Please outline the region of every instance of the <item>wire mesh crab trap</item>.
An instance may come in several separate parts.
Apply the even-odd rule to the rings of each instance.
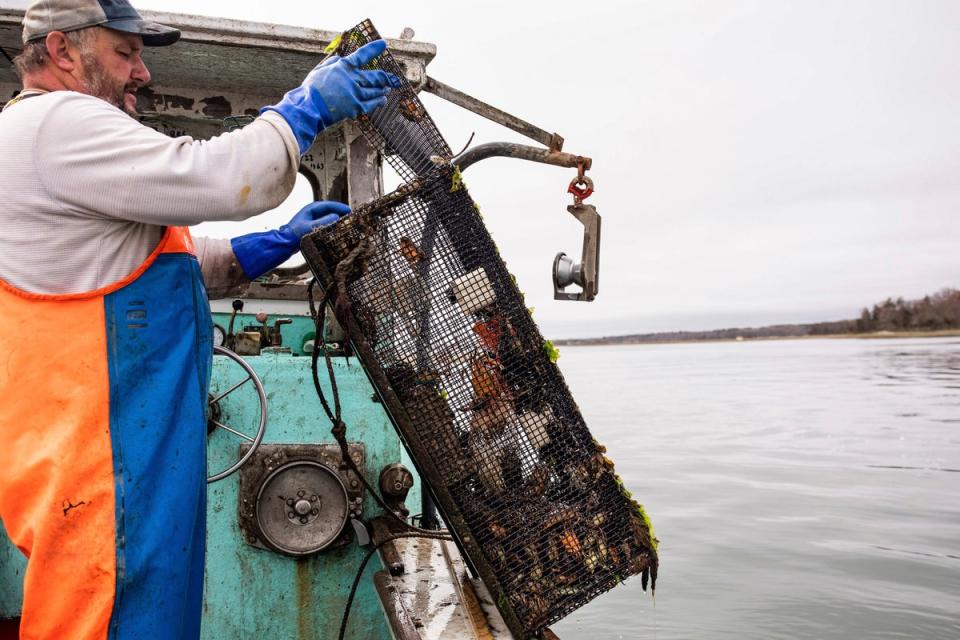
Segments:
[[[393,193],[359,208],[334,227],[309,234],[302,244],[303,254],[328,297],[421,473],[425,478],[465,556],[490,589],[513,634],[521,638],[538,636],[545,628],[633,574],[655,583],[658,560],[650,521],[620,482],[604,449],[592,437],[517,288],[450,158],[450,150],[413,90],[401,79],[385,105],[360,121],[362,129],[406,183]],[[337,53],[344,56],[379,36],[369,21],[342,35]],[[403,77],[388,51],[370,65]]]

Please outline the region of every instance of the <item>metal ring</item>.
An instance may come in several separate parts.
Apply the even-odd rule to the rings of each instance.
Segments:
[[[585,176],[579,176],[571,181],[571,186],[576,186],[580,185],[584,186],[588,189],[592,190],[594,187],[594,183],[590,177],[583,175]]]
[[[584,200],[590,197],[594,191],[594,184],[591,178],[584,176],[579,176],[572,180],[568,189],[568,193],[572,194],[578,200]]]

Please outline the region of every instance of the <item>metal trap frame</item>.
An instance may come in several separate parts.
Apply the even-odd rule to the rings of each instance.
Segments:
[[[658,564],[655,539],[648,517],[623,486],[603,448],[593,439],[555,362],[462,181],[459,169],[451,163],[451,150],[388,51],[369,65],[396,75],[401,86],[390,93],[387,104],[359,121],[372,146],[381,151],[406,183],[391,194],[363,206],[334,226],[305,236],[301,249],[390,415],[466,558],[489,588],[511,631],[519,638],[536,637],[550,625],[634,574],[655,583]],[[368,20],[342,35],[336,53],[342,57],[380,36]]]

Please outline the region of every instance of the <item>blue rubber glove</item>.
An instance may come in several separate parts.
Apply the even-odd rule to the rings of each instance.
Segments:
[[[245,275],[252,280],[280,265],[299,250],[300,241],[303,236],[318,228],[334,224],[342,217],[350,213],[350,209],[348,205],[332,201],[318,201],[308,205],[295,215],[288,224],[281,226],[279,229],[236,237],[231,240],[233,251]]]
[[[386,103],[386,95],[392,87],[400,84],[394,75],[378,70],[365,70],[361,68],[383,53],[388,46],[382,39],[367,44],[344,58],[333,56],[327,59],[310,72],[301,86],[287,93],[279,104],[265,107],[261,111],[273,110],[281,114],[288,123],[297,138],[301,155],[306,153],[321,130],[341,120],[367,113]]]

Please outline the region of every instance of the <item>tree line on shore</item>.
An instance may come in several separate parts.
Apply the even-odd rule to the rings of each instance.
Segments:
[[[960,290],[948,288],[918,300],[907,301],[902,298],[890,298],[869,308],[863,308],[859,318],[854,319],[803,324],[785,324],[762,327],[733,328],[705,331],[679,331],[579,339],[557,340],[558,345],[640,343],[710,340],[725,340],[857,334],[884,332],[936,331],[941,330],[960,329]]]
[[[863,308],[860,317],[854,323],[852,331],[860,333],[883,331],[913,331],[951,329],[960,327],[960,289],[945,289],[935,294],[926,296],[920,300],[906,301],[901,297],[895,300],[888,298],[882,303],[874,305],[872,309]]]

